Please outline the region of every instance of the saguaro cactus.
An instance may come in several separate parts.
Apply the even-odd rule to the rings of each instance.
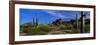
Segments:
[[[76,30],[78,30],[78,15],[76,13]]]
[[[38,25],[38,18],[34,19],[33,17],[32,25],[33,23],[33,27],[37,27]]]
[[[35,24],[34,17],[32,22],[33,28]]]
[[[36,28],[38,25],[38,18],[36,18]]]
[[[84,33],[85,23],[85,14],[84,16],[83,11],[81,11],[81,28],[80,32],[83,33]]]

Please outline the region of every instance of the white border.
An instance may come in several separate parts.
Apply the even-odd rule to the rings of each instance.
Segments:
[[[48,6],[34,5],[27,5],[19,4],[15,4],[15,41],[21,41],[34,40],[39,40],[50,39],[54,39],[67,38],[73,38],[86,37],[93,37],[93,31],[94,33],[93,29],[93,25],[94,27],[93,22],[93,9],[91,8],[82,8],[70,7],[66,7],[52,6]],[[48,35],[34,36],[19,36],[19,8],[25,8],[29,9],[27,8],[32,9],[46,9],[59,10],[68,10],[81,11],[90,11],[90,20],[91,18],[90,22],[90,26],[91,24],[90,29],[90,33],[80,34],[69,34],[55,35]]]

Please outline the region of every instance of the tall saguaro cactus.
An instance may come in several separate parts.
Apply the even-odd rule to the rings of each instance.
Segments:
[[[36,28],[38,25],[38,18],[36,18]]]
[[[78,30],[78,15],[76,13],[76,30]]]
[[[34,17],[32,22],[33,28],[35,24]]]
[[[38,25],[38,18],[34,19],[33,17],[33,27],[37,27]]]
[[[84,33],[85,23],[85,14],[84,16],[83,11],[81,11],[81,28],[80,32],[83,33]]]

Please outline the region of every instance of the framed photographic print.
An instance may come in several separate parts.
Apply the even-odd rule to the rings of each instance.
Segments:
[[[93,39],[95,39],[95,15],[96,17],[95,12],[95,6],[93,5],[84,5],[72,4],[68,4],[52,3],[40,2],[36,2],[20,1],[10,1],[10,5],[9,8],[10,6],[9,21],[9,26],[10,24],[9,28],[10,32],[9,30],[9,43],[12,44],[16,44],[31,43],[35,43],[50,42],[66,41],[82,40]]]

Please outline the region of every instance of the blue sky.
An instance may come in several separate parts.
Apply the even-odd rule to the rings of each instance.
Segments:
[[[20,15],[20,24],[23,24],[28,22],[32,22],[33,18],[35,19],[38,18],[40,24],[46,24],[51,23],[57,19],[61,18],[65,20],[66,21],[73,19],[75,19],[75,18],[77,14],[79,19],[80,17],[80,11],[76,11],[66,10],[56,10],[42,9],[28,9],[20,8],[20,13],[19,11]],[[88,11],[84,11],[84,15],[85,13],[88,19],[90,16],[90,12]]]

